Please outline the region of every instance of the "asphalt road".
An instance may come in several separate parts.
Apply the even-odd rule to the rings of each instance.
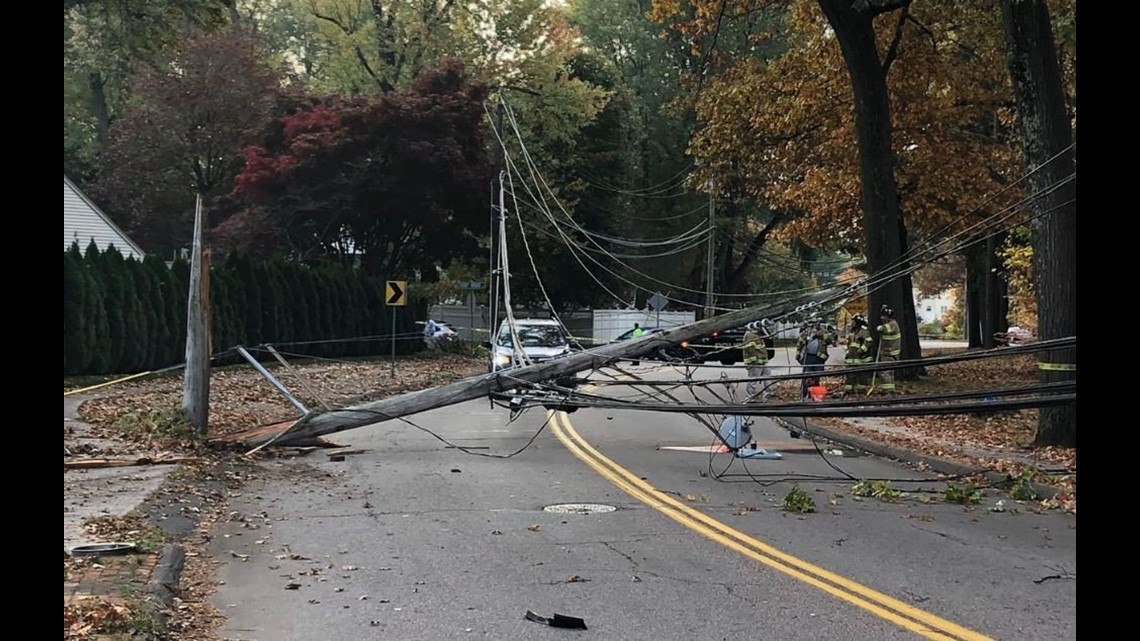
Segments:
[[[783,460],[734,460],[727,455],[662,448],[709,446],[710,433],[688,416],[584,410],[550,420],[536,408],[509,422],[507,411],[474,402],[419,415],[414,422],[481,454],[513,453],[548,423],[530,448],[508,460],[465,454],[404,423],[388,423],[336,435],[332,439],[360,451],[334,463],[321,451],[296,460],[265,463],[241,496],[233,497],[233,520],[216,528],[212,551],[222,563],[215,603],[228,618],[221,636],[241,640],[484,639],[1068,639],[1076,637],[1076,517],[1055,512],[1038,513],[1005,497],[1003,512],[990,511],[1002,496],[991,489],[976,507],[936,501],[943,486],[904,466],[847,451],[836,457],[764,419],[757,419],[753,431],[761,445],[783,453]],[[892,479],[891,487],[907,492],[897,502],[853,498],[851,477]],[[587,632],[551,628],[523,619],[528,609],[546,617],[556,613],[584,618]],[[794,484],[814,499],[817,512],[797,516],[779,507]],[[545,506],[570,503],[603,504],[617,509],[600,515],[544,512]],[[648,363],[638,370],[651,378],[668,376]],[[708,368],[699,376],[719,376],[720,369]]]

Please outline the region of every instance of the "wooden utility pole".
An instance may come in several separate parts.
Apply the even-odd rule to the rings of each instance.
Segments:
[[[278,445],[310,441],[316,437],[366,426],[438,408],[485,397],[493,391],[503,391],[535,383],[559,379],[584,371],[604,367],[619,359],[635,360],[665,345],[675,344],[714,332],[735,328],[757,319],[780,317],[806,310],[808,305],[839,300],[842,288],[831,288],[811,296],[783,303],[747,308],[685,325],[657,334],[649,334],[641,338],[618,342],[543,363],[469,378],[447,385],[338,410],[310,414],[282,433],[261,436],[249,441],[250,445],[261,445],[271,440]]]
[[[210,361],[208,327],[209,302],[208,281],[203,275],[203,228],[202,201],[200,193],[196,201],[194,229],[187,314],[187,331],[185,357],[186,364],[183,387],[182,411],[199,436],[206,436],[208,418]]]
[[[706,277],[706,291],[704,313],[704,319],[711,318],[715,313],[714,307],[715,303],[713,299],[715,278],[714,272],[716,243],[715,208],[715,181],[710,181],[708,220],[709,235],[707,252]]]

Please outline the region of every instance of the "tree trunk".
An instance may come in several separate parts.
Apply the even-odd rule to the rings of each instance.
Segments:
[[[771,219],[751,241],[737,266],[730,271],[727,278],[726,291],[737,293],[746,293],[747,279],[748,272],[773,231],[784,220],[784,215],[778,212],[774,212]]]
[[[98,144],[102,147],[106,142],[110,121],[110,115],[105,90],[105,80],[99,72],[94,71],[89,74],[88,79],[89,83],[91,108],[96,120],[96,131]]]
[[[887,9],[878,5],[858,8],[849,0],[819,0],[820,5],[838,40],[851,81],[854,99],[855,124],[859,153],[864,230],[869,274],[873,277],[886,277],[901,270],[902,241],[894,156],[892,146],[892,125],[886,77],[879,58],[872,18]],[[897,310],[911,310],[911,317],[901,316],[902,343],[901,360],[918,359],[921,354],[913,312],[913,294],[910,275],[892,277],[870,290],[868,315],[872,327],[876,327],[879,307],[886,304]],[[896,372],[899,378],[912,378],[918,373],[913,368]],[[905,6],[905,1],[890,5],[895,8]]]
[[[985,315],[984,307],[985,271],[987,260],[984,254],[985,246],[980,244],[974,244],[965,249],[966,262],[966,298],[965,302],[966,318],[966,325],[962,330],[970,348],[981,348],[985,346],[984,327],[983,319]]]
[[[1006,296],[1006,285],[1001,261],[997,254],[997,250],[1003,244],[1006,233],[1002,232],[988,239],[985,246],[984,299],[983,298],[984,320],[982,334],[982,344],[987,350],[996,347],[996,334],[1005,332],[1008,328],[1008,323],[1006,319],[1008,311],[1008,304]]]
[[[1030,194],[1040,196],[1032,200],[1034,264],[1038,305],[1038,337],[1043,340],[1076,335],[1076,215],[1075,154],[1072,149],[1073,136],[1055,49],[1049,13],[1045,0],[1003,0],[1001,4],[1007,51],[1007,61],[1013,86],[1023,144]],[[1076,446],[1076,401],[1070,404],[1040,409],[1035,444],[1039,446]],[[1075,380],[1076,351],[1074,347],[1038,353],[1038,362],[1042,383]]]
[[[918,338],[916,305],[912,282],[908,274],[905,280],[906,295],[903,296],[901,307],[896,307],[896,320],[900,318],[916,320],[900,324],[900,330],[904,327],[913,327],[912,335],[913,341],[908,349],[907,343],[908,339],[906,330],[903,329],[902,359],[916,359],[921,357],[921,349]],[[925,375],[925,368],[917,366],[896,369],[895,374],[896,379],[905,380],[915,380],[921,375]],[[901,253],[905,256],[910,250],[907,229],[900,215],[898,224]],[[902,262],[902,269],[909,269],[911,264],[909,260]]]

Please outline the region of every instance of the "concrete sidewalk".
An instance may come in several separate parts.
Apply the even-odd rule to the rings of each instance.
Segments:
[[[84,527],[84,521],[102,516],[118,517],[126,516],[143,504],[146,499],[156,492],[167,477],[178,466],[170,465],[152,465],[82,470],[64,470],[64,543],[65,551],[74,546],[101,542],[87,532]],[[95,396],[64,396],[64,445],[74,456],[114,456],[123,450],[125,443],[95,435],[92,425],[81,421],[78,410],[82,403]]]
[[[65,579],[64,583],[65,639],[112,639],[111,633],[131,633],[143,628],[153,630],[162,627],[162,611],[170,605],[183,560],[181,547],[161,544],[153,533],[145,530],[131,531],[124,541],[110,541],[85,527],[92,518],[139,516],[138,523],[146,523],[142,508],[176,469],[176,464],[64,470],[64,523]],[[113,457],[124,452],[127,443],[97,435],[94,427],[80,420],[78,408],[92,396],[64,396],[64,431],[65,461],[86,457]],[[138,545],[137,552],[120,556],[75,557],[68,554],[75,546],[125,541]]]

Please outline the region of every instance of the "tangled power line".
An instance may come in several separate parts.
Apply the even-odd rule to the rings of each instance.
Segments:
[[[793,373],[754,378],[694,379],[694,363],[666,363],[654,368],[685,368],[680,380],[662,381],[616,376],[596,367],[588,376],[575,379],[572,384],[528,384],[510,407],[519,412],[531,407],[572,411],[579,409],[636,410],[686,414],[698,420],[716,435],[716,416],[768,416],[787,424],[786,418],[878,416],[912,416],[1003,411],[1072,403],[1076,397],[1075,382],[1012,386],[997,389],[910,396],[888,399],[830,400],[818,403],[739,403],[735,397],[735,386],[753,381],[766,382],[803,379],[807,374]],[[604,282],[610,278],[649,295],[655,291],[633,279],[638,278],[673,292],[704,293],[657,278],[628,263],[641,258],[672,256],[699,248],[715,230],[702,222],[673,237],[653,239],[628,239],[586,229],[572,216],[545,179],[525,145],[514,110],[504,101],[506,124],[517,152],[512,152],[505,132],[491,125],[502,151],[515,217],[536,281],[549,308],[554,311],[527,237],[528,229],[560,242],[589,278],[620,305],[626,302]],[[774,321],[802,320],[813,314],[835,310],[852,297],[865,295],[938,260],[1055,211],[1058,207],[1026,216],[1026,208],[1075,179],[1075,172],[1056,184],[979,217],[988,206],[1044,168],[1047,162],[1009,184],[909,247],[901,256],[872,274],[839,280],[839,293],[770,318]],[[1075,345],[1075,336],[1018,347],[1008,347],[959,355],[852,366],[810,374],[823,377],[1003,357]],[[623,190],[605,184],[598,187],[636,197],[673,197],[685,170],[660,185],[640,190]],[[805,288],[764,294],[723,295],[744,305],[773,297],[803,296],[820,288]],[[632,392],[632,396],[610,396],[579,391],[583,384],[602,389],[618,387]],[[641,250],[661,250],[652,254],[617,253],[605,245]],[[524,218],[522,208],[539,216],[537,223]],[[697,308],[705,306],[671,298],[672,303]],[[682,400],[675,394],[682,389],[694,400]],[[698,391],[714,395],[715,401],[699,398]],[[721,398],[716,389],[724,389],[729,399]],[[786,267],[773,255],[773,266]],[[731,311],[735,308],[715,307],[716,311]]]

